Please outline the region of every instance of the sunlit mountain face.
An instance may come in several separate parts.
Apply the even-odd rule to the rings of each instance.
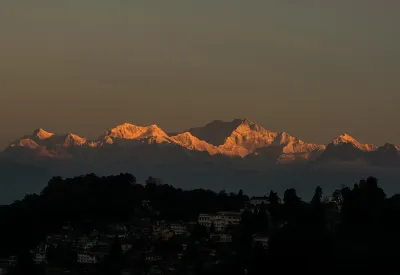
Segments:
[[[113,145],[116,147],[131,147],[148,145],[153,144],[161,144],[174,146],[178,146],[191,151],[195,151],[206,152],[210,155],[221,155],[244,158],[249,155],[256,156],[260,154],[265,154],[265,148],[273,148],[279,152],[278,157],[287,161],[298,159],[293,155],[297,154],[305,156],[310,156],[315,152],[320,152],[326,149],[324,145],[313,144],[307,143],[285,132],[275,132],[267,130],[263,127],[247,119],[236,119],[230,122],[214,121],[202,127],[192,128],[176,135],[170,136],[164,131],[156,125],[146,126],[138,126],[128,123],[121,124],[107,131],[96,140],[92,140],[70,133],[62,135],[48,132],[42,129],[35,130],[32,135],[28,135],[21,138],[12,143],[7,149],[8,152],[13,148],[23,148],[35,150],[38,149],[48,151],[61,148],[75,148],[79,147],[84,148],[88,147],[97,149]]]

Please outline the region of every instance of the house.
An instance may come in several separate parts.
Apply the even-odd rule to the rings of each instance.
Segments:
[[[127,232],[128,230],[127,226],[123,224],[114,224],[109,226],[109,230],[113,233],[118,233]]]
[[[7,258],[4,258],[0,259],[0,264],[5,265],[3,264],[13,267],[15,267],[18,261],[18,260],[17,256],[11,256]]]
[[[168,227],[162,227],[160,230],[160,232],[161,236],[160,234],[162,240],[166,241],[171,239],[174,235],[174,232]]]
[[[268,248],[269,242],[269,238],[268,236],[264,236],[254,235],[253,238],[253,245],[259,244],[263,246],[266,250]]]
[[[42,254],[46,254],[47,250],[49,246],[49,245],[42,243],[41,243],[37,246],[36,251],[36,252]]]
[[[50,235],[46,237],[47,242],[53,241],[54,242],[62,242],[65,238],[66,236],[65,235],[55,234],[54,235]]]
[[[183,235],[187,233],[187,228],[185,224],[183,223],[171,223],[169,227],[170,227],[171,231],[176,235]]]
[[[150,262],[154,262],[162,260],[162,257],[158,255],[156,255],[150,254],[151,255],[147,255],[145,258],[145,260]]]
[[[69,274],[69,271],[67,269],[63,268],[57,268],[51,267],[46,269],[46,273],[44,274],[49,275],[56,275],[65,274]]]
[[[232,241],[232,236],[230,234],[222,233],[214,233],[210,235],[210,240],[211,242],[220,243],[231,243]]]
[[[9,270],[10,269],[16,265],[17,261],[17,257],[15,256],[10,256],[12,257],[4,258],[0,258],[0,275],[4,275],[8,274]]]
[[[142,200],[142,201],[141,203],[143,208],[151,210],[152,208],[152,202],[148,200]]]
[[[46,254],[44,253],[45,254],[40,253],[36,253],[36,254],[34,258],[35,259],[33,259],[36,264],[40,264],[44,262],[46,259]]]
[[[163,273],[161,269],[159,268],[161,267],[155,266],[154,266],[150,268],[149,273],[151,275],[162,275]]]
[[[102,260],[106,257],[109,256],[109,252],[108,250],[106,251],[102,250],[104,251],[96,249],[96,251],[91,253],[93,254],[91,255],[94,255],[97,259],[98,262]]]
[[[69,233],[73,231],[73,229],[71,225],[70,224],[66,224],[68,225],[64,225],[62,228],[62,231],[65,233]]]
[[[150,236],[153,241],[156,240],[160,239],[161,237],[161,227],[157,225],[154,225],[152,229],[152,235]]]
[[[101,249],[99,250],[108,250],[109,246],[110,246],[110,242],[107,240],[99,240],[100,241],[97,241],[96,248],[97,250]]]
[[[269,203],[268,198],[264,196],[265,197],[253,197],[250,199],[250,203],[255,206],[258,206],[263,204],[265,205]]]
[[[121,248],[122,252],[126,252],[130,250],[133,246],[130,244],[121,244]]]
[[[81,247],[85,250],[89,250],[93,248],[97,245],[97,240],[87,240],[85,244]]]
[[[78,252],[78,257],[77,262],[81,264],[94,264],[98,263],[97,257],[91,253],[81,252],[79,254]]]
[[[221,234],[220,237],[220,242],[225,243],[231,243],[232,241],[232,236],[229,234]]]
[[[216,232],[220,232],[225,231],[228,227],[229,226],[238,226],[241,220],[241,213],[239,212],[230,212],[224,211],[226,212],[218,212],[215,214],[200,214],[198,219],[198,223],[203,226],[204,226],[209,229],[210,229],[213,224]]]

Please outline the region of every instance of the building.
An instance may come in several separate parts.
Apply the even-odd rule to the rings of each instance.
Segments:
[[[34,258],[34,262],[37,264],[41,264],[42,263],[46,260],[46,254],[36,253]]]
[[[150,262],[154,262],[162,260],[162,257],[158,255],[156,255],[150,254],[152,255],[147,255],[145,258],[145,260]]]
[[[215,214],[200,214],[199,216],[198,223],[203,226],[204,226],[209,229],[210,229],[213,224],[216,232],[220,232],[225,231],[228,227],[229,226],[238,226],[241,220],[241,213],[239,212],[218,212]]]
[[[231,243],[232,241],[232,235],[228,234],[221,234],[220,237],[220,242],[225,243]]]
[[[84,250],[89,250],[95,247],[96,246],[98,241],[96,240],[87,240],[85,244],[82,246]]]
[[[219,243],[231,243],[232,241],[232,235],[225,233],[214,233],[210,235],[210,239],[208,239],[212,242]]]
[[[68,270],[65,268],[49,267],[51,268],[46,268],[45,274],[48,275],[54,275],[69,274],[69,270]]]
[[[253,197],[250,199],[250,203],[255,206],[256,206],[264,204],[266,204],[264,205],[268,204],[268,198],[264,196],[265,197]]]
[[[82,253],[78,253],[78,257],[77,262],[81,264],[94,264],[98,263],[97,257],[94,255],[89,253],[81,252]]]
[[[124,253],[130,250],[133,246],[130,244],[121,244],[121,249],[123,253],[124,251]]]
[[[152,209],[153,203],[151,201],[147,200],[142,200],[142,201],[141,203],[143,208],[150,210]]]
[[[258,244],[262,245],[265,249],[267,249],[269,244],[269,237],[265,236],[259,236],[255,235],[254,237],[253,235],[253,243],[254,245]]]
[[[171,231],[176,235],[183,235],[187,233],[187,228],[185,224],[181,223],[171,223],[170,226]]]
[[[36,251],[36,252],[42,254],[46,254],[47,252],[48,247],[49,247],[48,245],[44,243],[41,243],[37,246]]]
[[[171,239],[174,235],[174,232],[168,227],[162,227],[160,230],[160,236],[162,240],[167,241]]]

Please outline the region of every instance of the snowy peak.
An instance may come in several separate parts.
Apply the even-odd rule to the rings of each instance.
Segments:
[[[27,139],[22,139],[17,142],[10,145],[11,148],[20,147],[32,149],[35,149],[41,146],[31,139],[27,138],[26,138]]]
[[[327,147],[324,145],[317,144],[307,143],[285,132],[280,132],[282,133],[279,133],[274,143],[283,146],[283,150],[282,148],[283,153],[288,154],[308,153],[324,151]]]
[[[25,136],[11,144],[9,147],[13,148],[18,147],[22,147],[26,148],[35,149],[41,147],[50,149],[54,149],[64,147],[73,147],[82,146],[87,143],[87,138],[83,138],[71,133],[64,135],[60,135],[48,132],[40,128],[34,131],[32,135]]]
[[[378,148],[378,150],[385,152],[400,152],[400,148],[397,146],[393,144],[387,143],[384,144],[384,145]]]
[[[229,155],[238,155],[243,157],[253,152],[258,148],[267,146],[271,145],[274,141],[278,134],[278,133],[265,130],[262,126],[256,124],[248,120],[244,119],[241,122],[231,134],[231,135],[227,137],[223,145],[219,147],[222,153]],[[239,121],[235,120],[237,122]]]
[[[117,126],[107,131],[98,139],[92,140],[70,133],[61,135],[48,132],[40,128],[12,143],[6,152],[19,154],[28,151],[35,154],[40,151],[42,155],[55,157],[91,155],[88,159],[97,158],[97,151],[110,144],[109,150],[103,152],[133,154],[138,150],[128,151],[124,148],[140,148],[147,151],[145,146],[150,145],[148,149],[169,148],[165,151],[172,152],[177,148],[181,152],[186,150],[205,152],[211,155],[217,155],[235,157],[241,157],[251,161],[257,160],[262,163],[291,163],[299,161],[325,160],[342,161],[357,161],[361,160],[367,163],[387,163],[400,158],[400,148],[392,144],[386,144],[378,148],[371,144],[362,144],[349,134],[345,133],[337,137],[326,146],[317,144],[308,143],[286,132],[269,131],[262,126],[248,119],[236,119],[227,122],[215,120],[201,127],[193,128],[179,134],[168,134],[156,125],[142,126],[126,123]],[[98,148],[91,151],[87,148]],[[189,155],[197,155],[193,152]]]
[[[217,147],[210,144],[204,141],[199,139],[188,132],[184,132],[184,133],[171,137],[172,140],[177,144],[190,150],[203,151],[205,151],[212,155],[219,153]]]
[[[330,144],[329,143],[324,153],[320,156],[319,160],[326,162],[326,161],[330,162],[334,161],[345,162],[355,162],[361,164],[365,164],[370,162],[370,153],[375,152],[377,147],[371,144],[362,144],[349,134],[345,133],[335,138]]]
[[[45,140],[50,138],[54,136],[56,134],[48,132],[41,128],[38,128],[40,129],[36,129],[33,133],[32,135],[35,139],[36,138],[40,140]]]
[[[149,137],[162,136],[167,137],[167,134],[156,125],[146,126],[137,126],[129,123],[125,123],[123,124],[118,126],[108,131],[107,136],[114,137],[112,138],[134,139],[144,138]]]
[[[128,140],[143,139],[149,139],[153,143],[157,143],[168,142],[169,138],[167,134],[160,128],[156,125],[146,126],[137,126],[129,123],[125,123],[118,126],[106,132],[103,139],[106,143],[110,144],[114,143],[114,139],[124,139]]]
[[[354,147],[362,151],[369,152],[376,150],[377,148],[375,145],[371,144],[362,144],[359,142],[353,137],[346,133],[343,134],[335,138],[332,142],[333,145],[336,146],[340,146],[344,144],[350,144]]]
[[[202,141],[200,141],[200,140],[188,132],[184,132],[184,133],[179,134],[175,136],[172,136],[171,139],[175,140],[177,142],[181,143],[185,143],[189,145],[195,144]]]
[[[346,143],[350,143],[355,144],[359,143],[355,138],[346,133],[340,135],[334,139],[332,143],[335,145],[340,145]]]
[[[261,126],[251,121],[244,119],[241,124],[235,129],[234,133],[236,133],[242,135],[246,135],[251,132],[268,133],[268,131]],[[270,132],[271,133],[274,135],[275,135],[278,133]]]
[[[87,143],[87,139],[71,133],[70,133],[65,136],[63,146],[66,147],[70,147],[81,146]]]
[[[308,144],[296,138],[285,132],[276,132],[270,131],[248,119],[235,119],[230,122],[225,122],[218,120],[212,122],[203,127],[194,128],[189,130],[192,135],[218,148],[219,153],[226,155],[244,157],[255,152],[260,148],[268,147],[272,146],[280,148],[281,153],[291,153],[310,152],[318,150],[324,150],[326,146],[320,145]]]

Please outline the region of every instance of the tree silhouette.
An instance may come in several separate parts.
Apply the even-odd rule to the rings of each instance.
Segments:
[[[258,212],[256,216],[257,231],[262,234],[266,235],[269,233],[270,229],[270,224],[269,217],[266,205],[263,203],[259,206],[258,211]]]
[[[311,202],[312,205],[319,205],[321,204],[322,194],[323,194],[322,189],[320,186],[316,186],[318,187],[316,188],[312,199]]]
[[[297,195],[296,190],[292,188],[293,189],[287,189],[284,193],[284,203],[285,217],[289,220],[297,219],[298,218],[298,214],[300,210],[299,208],[301,205],[301,200]]]
[[[211,234],[215,233],[215,231],[216,231],[214,222],[212,222],[210,227],[209,232]]]
[[[282,214],[280,201],[281,201],[277,193],[276,193],[271,190],[269,195],[268,197],[268,201],[269,203],[267,207],[269,211],[273,221],[277,222],[278,223],[283,219]]]

